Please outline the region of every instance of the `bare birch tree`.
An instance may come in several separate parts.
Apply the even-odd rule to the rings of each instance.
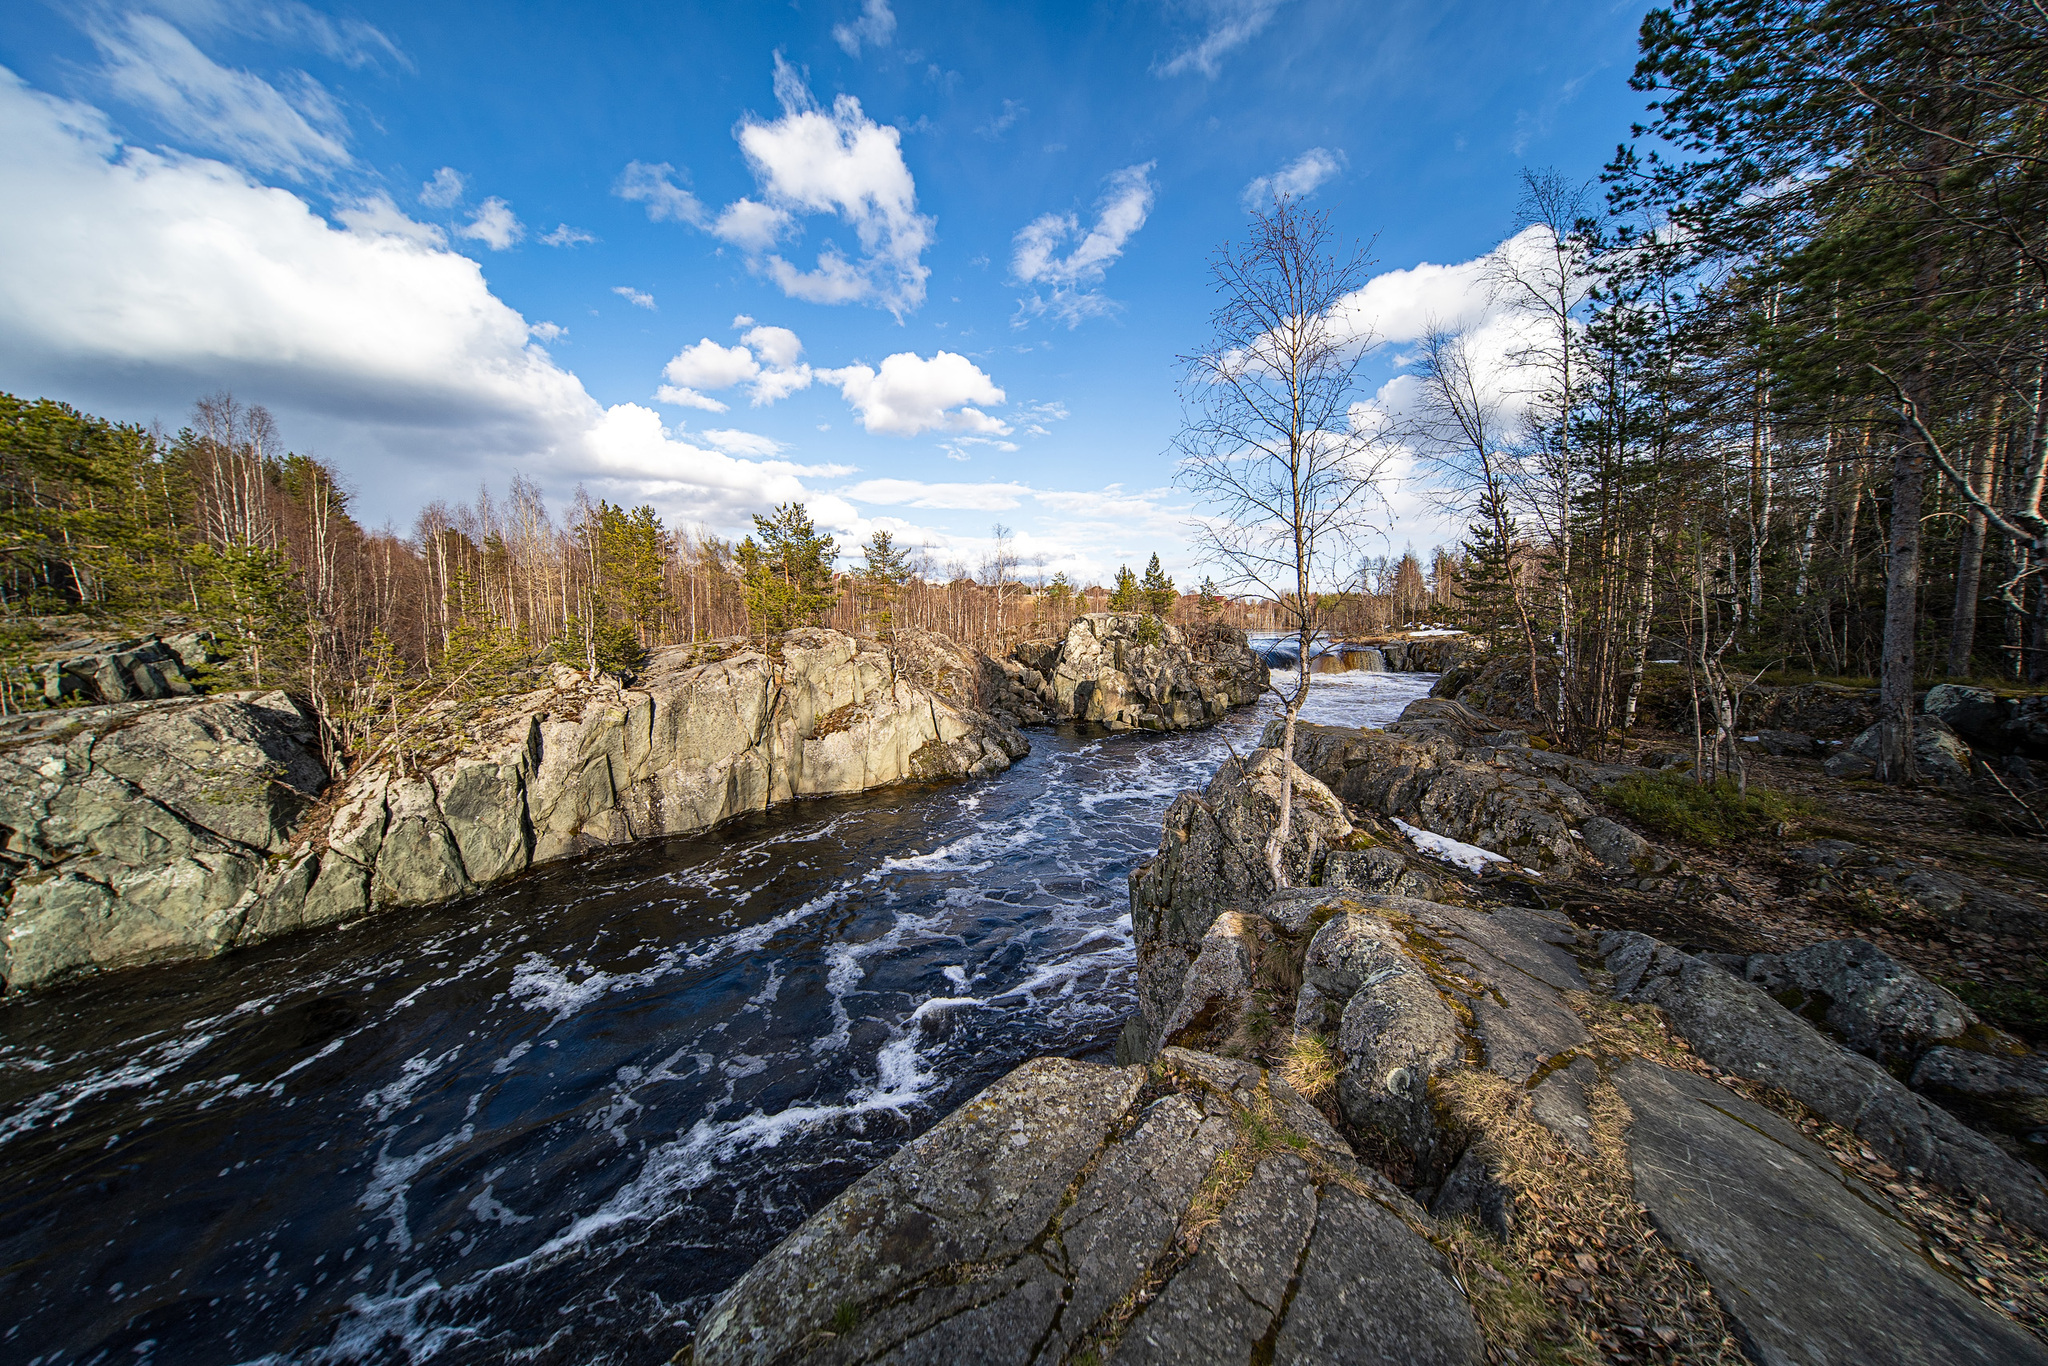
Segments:
[[[1273,600],[1297,648],[1298,669],[1292,687],[1273,689],[1285,707],[1281,817],[1264,851],[1275,886],[1287,885],[1281,858],[1291,828],[1294,730],[1312,680],[1311,661],[1323,627],[1318,593],[1345,573],[1348,549],[1366,525],[1387,449],[1372,426],[1361,426],[1358,366],[1371,341],[1347,321],[1340,306],[1361,286],[1368,263],[1364,248],[1336,242],[1326,213],[1305,213],[1285,195],[1268,208],[1254,208],[1244,241],[1224,245],[1211,260],[1211,275],[1220,300],[1211,317],[1212,336],[1202,351],[1182,358],[1184,420],[1174,445],[1180,460],[1177,482],[1194,494],[1203,514],[1194,526],[1196,544],[1232,588]]]

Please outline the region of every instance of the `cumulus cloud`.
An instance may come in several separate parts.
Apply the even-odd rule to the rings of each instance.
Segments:
[[[562,494],[581,480],[618,498],[650,502],[676,519],[728,528],[781,500],[803,499],[827,526],[858,519],[850,502],[806,489],[799,466],[736,457],[686,441],[640,404],[603,408],[537,342],[552,335],[493,296],[476,261],[437,245],[426,224],[400,229],[388,201],[360,208],[354,223],[330,224],[291,191],[261,185],[227,164],[121,146],[99,109],[39,93],[0,67],[0,199],[37,208],[0,217],[0,388],[55,395],[122,418],[175,420],[194,396],[226,385],[273,408],[300,449],[314,447],[339,460],[362,488],[362,516],[409,518],[424,498],[467,496],[480,477],[502,478],[518,467]]]
[[[697,226],[706,225],[708,217],[703,205],[689,190],[675,183],[676,169],[669,163],[644,163],[636,160],[628,164],[612,191],[619,198],[644,204],[647,217],[652,221],[675,221]]]
[[[491,197],[482,203],[467,224],[456,227],[455,232],[460,237],[480,241],[493,251],[505,251],[523,239],[526,230],[503,198]]]
[[[734,242],[762,254],[800,215],[834,214],[855,232],[861,253],[856,260],[828,241],[811,269],[802,269],[777,254],[762,255],[760,266],[789,296],[818,303],[873,302],[899,315],[922,304],[929,271],[920,258],[931,241],[932,221],[916,211],[916,186],[902,155],[900,131],[867,118],[857,98],[841,94],[828,111],[815,101],[803,76],[775,55],[775,90],[783,114],[772,122],[750,117],[742,121],[735,135],[761,190],[761,204],[742,199],[721,215],[719,226],[730,226]]]
[[[816,371],[817,378],[837,386],[868,432],[910,436],[929,430],[1009,436],[1011,427],[971,405],[995,406],[1006,402],[1004,391],[966,357],[941,350],[928,360],[907,351],[884,358],[879,371],[864,364]]]
[[[704,392],[746,385],[753,406],[765,406],[811,385],[814,371],[800,359],[803,349],[800,339],[789,329],[771,326],[756,326],[742,337],[741,344],[727,347],[705,338],[678,353],[664,368],[665,383],[656,393],[659,401],[716,412],[726,411],[727,405]],[[737,327],[753,321],[743,316],[734,320]]]
[[[893,38],[897,22],[888,0],[864,0],[860,16],[853,21],[836,24],[833,29],[833,38],[850,57],[858,57],[864,42],[877,48],[888,46]]]
[[[431,178],[422,183],[418,196],[419,201],[428,207],[444,209],[451,208],[461,201],[466,189],[466,178],[452,167],[444,166],[437,170]]]
[[[613,287],[611,292],[625,299],[634,306],[653,311],[657,309],[656,302],[651,294],[640,291],[630,286],[621,285]]]
[[[1086,318],[1112,311],[1114,304],[1088,287],[1101,282],[1110,266],[1119,259],[1128,240],[1144,226],[1157,194],[1150,177],[1154,162],[1129,166],[1112,174],[1098,203],[1095,224],[1084,233],[1077,214],[1046,213],[1028,224],[1013,238],[1012,277],[1018,283],[1045,286],[1029,300],[1020,300],[1019,319],[1050,314],[1074,326]]]
[[[1220,59],[1264,30],[1284,0],[1201,0],[1197,7],[1203,14],[1207,24],[1201,36],[1166,60],[1154,66],[1154,74],[1163,78],[1177,76],[1192,71],[1212,79],[1220,73]]]
[[[571,247],[593,243],[598,240],[595,235],[583,230],[572,227],[565,223],[561,223],[553,230],[541,236],[539,240],[544,244],[555,247]]]
[[[132,12],[116,20],[88,25],[88,32],[103,58],[100,74],[119,98],[147,109],[177,135],[253,169],[299,180],[353,164],[346,143],[348,127],[325,88],[304,73],[294,73],[295,99],[254,74],[219,66],[168,21],[153,15]]]
[[[1272,175],[1257,177],[1248,183],[1241,196],[1247,207],[1257,207],[1272,203],[1281,196],[1305,197],[1339,173],[1346,160],[1344,152],[1315,147],[1305,152],[1298,158]]]

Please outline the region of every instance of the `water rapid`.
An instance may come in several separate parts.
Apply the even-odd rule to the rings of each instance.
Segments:
[[[696,837],[652,841],[541,869],[499,890],[427,912],[397,912],[217,960],[124,973],[0,1007],[0,1358],[33,1366],[61,1363],[642,1362],[667,1359],[710,1297],[838,1190],[1020,1060],[1043,1053],[1105,1058],[1131,1002],[1133,952],[1124,877],[1155,848],[1164,805],[1257,742],[1263,707],[1201,733],[1158,736],[1033,732],[1033,754],[995,779],[798,804]],[[1317,678],[1309,717],[1347,725],[1383,723],[1431,685],[1433,675],[1356,672]]]

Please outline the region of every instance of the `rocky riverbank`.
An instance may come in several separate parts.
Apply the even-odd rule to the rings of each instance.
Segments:
[[[2038,1055],[1876,945],[1852,938],[1766,954],[1699,953],[1545,908],[1593,886],[1685,888],[1692,858],[1603,813],[1599,792],[1630,770],[1552,755],[1457,704],[1432,698],[1384,733],[1302,729],[1285,888],[1274,887],[1261,854],[1288,773],[1270,748],[1231,763],[1168,810],[1159,855],[1131,875],[1141,997],[1114,1068],[1046,1059],[1023,1066],[836,1199],[716,1303],[697,1329],[695,1361],[1535,1360],[2048,1362],[2048,1190],[2019,1133],[1987,1121],[1975,1102],[1995,1096],[2022,1116],[2046,1094]]]
[[[791,631],[767,644],[739,639],[657,651],[629,682],[556,668],[549,683],[524,693],[413,716],[335,785],[310,714],[284,693],[196,696],[176,646],[203,661],[209,641],[131,642],[54,670],[59,695],[74,677],[110,694],[167,698],[40,711],[0,723],[0,823],[6,830],[0,970],[10,991],[43,986],[81,973],[207,955],[379,911],[430,906],[504,881],[537,864],[636,839],[694,832],[786,800],[996,773],[1030,748],[1017,725],[1072,719],[1119,728],[1171,729],[1206,723],[1258,696],[1266,676],[1238,633],[1216,632],[1196,644],[1170,625],[1148,640],[1141,618],[1106,614],[1079,619],[1064,639],[1023,647],[1044,669],[967,652],[940,637],[909,634],[888,647],[825,630]]]

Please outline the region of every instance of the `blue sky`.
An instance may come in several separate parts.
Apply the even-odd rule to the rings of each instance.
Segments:
[[[944,561],[976,562],[1000,519],[1026,555],[1091,579],[1157,549],[1186,578],[1186,499],[1171,488],[1175,357],[1203,343],[1208,307],[1204,257],[1244,224],[1246,198],[1276,184],[1305,192],[1347,234],[1374,241],[1375,381],[1393,378],[1419,318],[1487,325],[1475,263],[1509,235],[1523,166],[1592,178],[1641,109],[1627,83],[1640,7],[1528,3],[1452,6],[1241,0],[1082,6],[859,0],[739,5],[298,4],[296,0],[152,0],[152,4],[13,4],[0,24],[0,387],[176,428],[196,395],[224,386],[275,411],[290,445],[330,458],[354,483],[359,516],[404,525],[428,498],[463,499],[523,472],[560,500],[575,486],[725,534],[779,498],[798,497],[849,540],[885,526]],[[1424,547],[1447,534],[1415,477],[1392,487],[1384,548]]]

